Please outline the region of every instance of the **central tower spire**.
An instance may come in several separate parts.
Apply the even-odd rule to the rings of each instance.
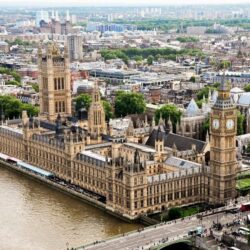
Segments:
[[[96,82],[95,81],[92,93],[92,102],[89,109],[88,116],[88,128],[90,135],[91,138],[96,140],[101,141],[101,135],[107,133],[105,118],[105,114],[103,106],[101,100],[98,86]]]

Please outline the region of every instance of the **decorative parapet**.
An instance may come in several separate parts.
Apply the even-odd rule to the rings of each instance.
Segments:
[[[22,138],[23,136],[23,131],[21,129],[15,128],[10,127],[2,125],[1,127],[0,125],[0,133],[3,134],[14,137]]]
[[[192,168],[178,171],[170,172],[172,173],[161,174],[150,176],[147,177],[147,179],[148,183],[152,183],[166,181],[172,180],[176,178],[181,178],[190,175],[198,174],[201,173],[201,167],[196,167]]]
[[[59,140],[55,138],[50,138],[47,136],[37,134],[33,134],[32,136],[32,140],[35,141],[41,142],[42,143],[47,144],[53,147],[60,149],[64,149],[65,147],[65,146],[64,142]]]
[[[85,150],[78,154],[77,153],[76,159],[80,161],[85,162],[85,163],[100,167],[105,167],[106,165],[106,164],[110,163],[111,159],[107,157],[101,155],[93,152],[91,151],[87,151]]]

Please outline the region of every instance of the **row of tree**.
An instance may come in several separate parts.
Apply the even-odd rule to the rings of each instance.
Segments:
[[[92,99],[90,95],[88,94],[82,94],[78,96],[75,101],[76,104],[75,105],[76,112],[78,112],[82,109],[84,109],[88,110],[92,101]],[[111,105],[108,101],[104,100],[102,100],[102,104],[105,112],[105,117],[107,121],[112,118],[114,117],[114,115],[113,110]]]
[[[190,20],[184,19],[163,19],[156,18],[156,19],[143,20],[143,21],[139,20],[133,21],[124,20],[126,19],[115,20],[116,23],[128,24],[132,24],[137,25],[137,28],[141,30],[153,30],[157,28],[159,30],[165,31],[167,32],[172,29],[176,29],[180,31],[180,27],[181,28],[185,30],[187,27],[194,26],[204,26],[208,27],[208,28],[213,26],[215,22],[222,25],[231,26],[235,26],[240,27],[245,29],[249,29],[250,28],[249,19],[247,18],[224,19],[210,20],[204,20],[188,19]]]
[[[153,59],[154,60],[158,60],[162,58],[169,60],[176,60],[176,56],[186,56],[186,55],[203,57],[204,56],[203,52],[199,49],[184,49],[178,50],[170,48],[147,48],[143,49],[137,48],[128,48],[124,49],[105,49],[101,51],[101,55],[105,60],[109,60],[119,58],[121,59],[127,64],[130,59],[138,61],[142,60],[147,59],[148,63],[148,64],[152,64]]]
[[[123,117],[127,115],[134,114],[141,114],[145,112],[146,108],[146,104],[144,98],[142,94],[120,91],[118,91],[115,98],[114,111],[110,103],[104,100],[102,101],[106,116],[106,120],[115,117]],[[166,104],[156,111],[155,116],[156,123],[158,123],[160,116],[167,122],[170,118],[173,126],[173,131],[176,132],[176,126],[180,121],[182,113],[175,105],[170,104]],[[88,109],[91,103],[91,96],[87,94],[82,94],[76,98],[76,112],[83,108]],[[237,121],[237,134],[239,135],[244,134],[245,130],[245,126],[246,120],[244,115],[238,112]],[[199,91],[197,96],[199,101],[203,101],[203,96],[208,97],[209,87],[206,87]],[[203,126],[203,135],[205,136],[207,131],[209,130],[209,125],[210,121],[208,117]],[[217,83],[211,88],[216,90]]]
[[[139,114],[144,113],[146,108],[146,104],[144,98],[142,94],[132,93],[127,93],[123,91],[119,91],[116,96],[114,108],[114,111],[110,103],[105,100],[101,100],[105,111],[107,121],[108,120],[114,117],[118,117],[125,116],[129,114]],[[83,108],[87,110],[89,109],[92,99],[91,101],[91,96],[87,94],[80,94],[76,99],[76,103],[75,107],[77,112]]]
[[[145,112],[146,108],[146,103],[144,98],[142,94],[122,91],[118,91],[115,98],[114,111],[110,103],[104,100],[102,101],[106,116],[107,120],[114,117],[123,117],[127,115],[134,114],[141,114]],[[178,108],[174,105],[167,104],[162,107],[156,111],[155,117],[157,124],[161,116],[166,121],[170,119],[173,125],[173,129],[176,130],[176,124],[180,121],[181,113]],[[80,94],[76,99],[76,110],[77,112],[83,108],[87,110],[89,109],[91,102],[91,96],[87,94]]]
[[[32,44],[31,42],[27,41],[23,41],[22,39],[18,38],[17,37],[14,41],[6,40],[4,41],[7,42],[10,46],[17,45],[24,46],[28,46]],[[32,43],[35,44],[35,42]]]
[[[4,113],[5,118],[11,118],[9,119],[17,118],[21,116],[23,110],[27,110],[28,115],[31,116],[37,116],[39,112],[39,108],[30,104],[23,103],[15,97],[11,96],[0,96],[0,110],[1,118]]]
[[[14,79],[16,83],[17,81],[17,84],[20,84],[21,82],[21,76],[14,70],[12,70],[8,68],[4,67],[0,67],[0,74],[4,74],[11,75]]]
[[[176,40],[182,43],[193,42],[198,42],[199,40],[199,39],[195,37],[189,37],[191,36],[187,37],[177,37]]]

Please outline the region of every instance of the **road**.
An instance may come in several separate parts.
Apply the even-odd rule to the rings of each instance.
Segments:
[[[115,238],[99,243],[86,246],[83,248],[78,248],[76,249],[107,250],[119,250],[137,250],[148,249],[152,246],[156,246],[164,239],[168,238],[168,243],[182,238],[187,236],[188,231],[194,229],[198,226],[202,226],[208,229],[212,226],[213,222],[220,222],[221,224],[225,224],[233,221],[233,219],[240,218],[241,214],[234,214],[221,212],[219,213],[206,216],[201,220],[195,216],[187,217],[183,220],[172,221],[165,224],[160,224],[146,228],[140,232],[133,232],[120,237]],[[233,203],[229,203],[226,207],[213,211],[220,211],[226,208],[233,208]],[[244,203],[249,200],[248,197],[244,199]],[[243,202],[240,199],[239,202]]]

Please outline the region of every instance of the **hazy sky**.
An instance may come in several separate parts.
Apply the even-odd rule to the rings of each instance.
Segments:
[[[190,4],[230,4],[249,3],[250,5],[250,0],[32,0],[0,0],[0,6],[16,6],[31,7],[42,6],[46,7],[61,6],[94,6],[98,5],[101,6],[105,6],[134,5],[159,5]]]

